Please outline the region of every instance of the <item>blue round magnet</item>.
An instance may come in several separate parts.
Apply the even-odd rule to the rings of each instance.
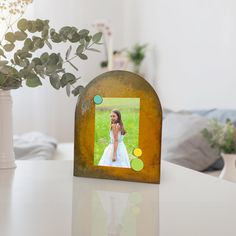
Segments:
[[[103,100],[102,96],[98,95],[95,95],[93,101],[94,99],[94,103],[98,105],[102,103],[103,101]]]

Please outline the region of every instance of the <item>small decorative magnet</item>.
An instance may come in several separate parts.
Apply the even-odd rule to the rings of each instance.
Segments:
[[[144,165],[144,164],[142,160],[138,158],[134,158],[131,162],[131,166],[133,170],[137,171],[141,171],[143,169]]]
[[[102,96],[98,95],[95,95],[93,99],[95,104],[98,105],[102,103],[103,101],[103,100]]]
[[[142,154],[142,150],[139,148],[135,148],[133,152],[133,153],[136,157],[140,157]]]

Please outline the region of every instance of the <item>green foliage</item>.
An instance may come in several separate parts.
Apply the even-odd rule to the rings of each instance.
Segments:
[[[17,30],[14,32],[11,25],[11,32],[6,32],[2,40],[0,40],[0,89],[6,90],[22,88],[24,81],[27,87],[36,87],[42,85],[41,79],[45,79],[48,78],[53,88],[58,89],[65,87],[68,97],[71,93],[76,96],[80,94],[82,90],[82,86],[73,86],[79,78],[74,74],[66,72],[65,65],[69,64],[75,71],[79,71],[76,65],[72,63],[72,60],[78,58],[82,60],[87,60],[86,50],[97,52],[100,51],[92,47],[95,44],[99,44],[102,37],[100,32],[93,35],[86,29],[79,30],[75,27],[65,26],[57,31],[49,26],[49,21],[39,19],[33,20],[29,20],[22,18],[17,23]],[[46,52],[53,49],[53,44],[60,44],[58,43],[69,44],[64,57],[59,53],[55,52]],[[40,50],[45,50],[45,47],[49,47],[43,52],[37,52]],[[40,56],[35,56],[35,51]],[[76,49],[74,53],[72,48]],[[71,85],[73,89],[71,92]]]
[[[100,64],[101,69],[102,68],[106,68],[108,65],[108,61],[106,60],[107,61],[102,61]]]
[[[140,66],[142,62],[145,57],[146,47],[147,49],[147,44],[139,45],[141,44],[135,44],[133,48],[129,51],[129,50],[127,51],[128,57],[134,65],[134,71],[135,73],[139,73]]]
[[[235,153],[236,151],[236,129],[231,121],[229,119],[225,124],[221,124],[216,120],[212,120],[211,119],[209,128],[206,128],[201,131],[203,135],[207,140],[212,148],[216,149],[220,154],[220,152],[227,153]]]
[[[100,32],[96,33],[92,38],[92,41],[95,43],[99,43],[102,37],[102,32]]]

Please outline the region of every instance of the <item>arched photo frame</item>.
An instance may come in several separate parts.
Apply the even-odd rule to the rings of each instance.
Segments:
[[[75,117],[74,161],[74,176],[99,178],[154,183],[160,183],[161,136],[162,124],[162,111],[159,99],[155,91],[147,81],[138,75],[127,71],[112,71],[103,74],[97,77],[88,84],[80,95],[76,108]],[[116,111],[119,110],[122,121]]]

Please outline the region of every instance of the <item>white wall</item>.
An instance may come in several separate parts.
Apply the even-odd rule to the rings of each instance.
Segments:
[[[129,0],[128,11],[131,16],[129,22],[130,33],[129,38],[133,43],[133,38],[137,38],[142,42],[149,42],[151,50],[148,56],[145,64],[146,74],[150,75],[152,84],[156,86],[160,95],[163,106],[176,110],[183,109],[211,108],[215,107],[220,108],[236,108],[236,95],[235,91],[236,83],[236,43],[236,1],[230,0],[151,0],[147,1],[139,0]],[[134,32],[131,30],[137,21],[139,25],[139,31]],[[130,6],[135,6],[131,11]]]

